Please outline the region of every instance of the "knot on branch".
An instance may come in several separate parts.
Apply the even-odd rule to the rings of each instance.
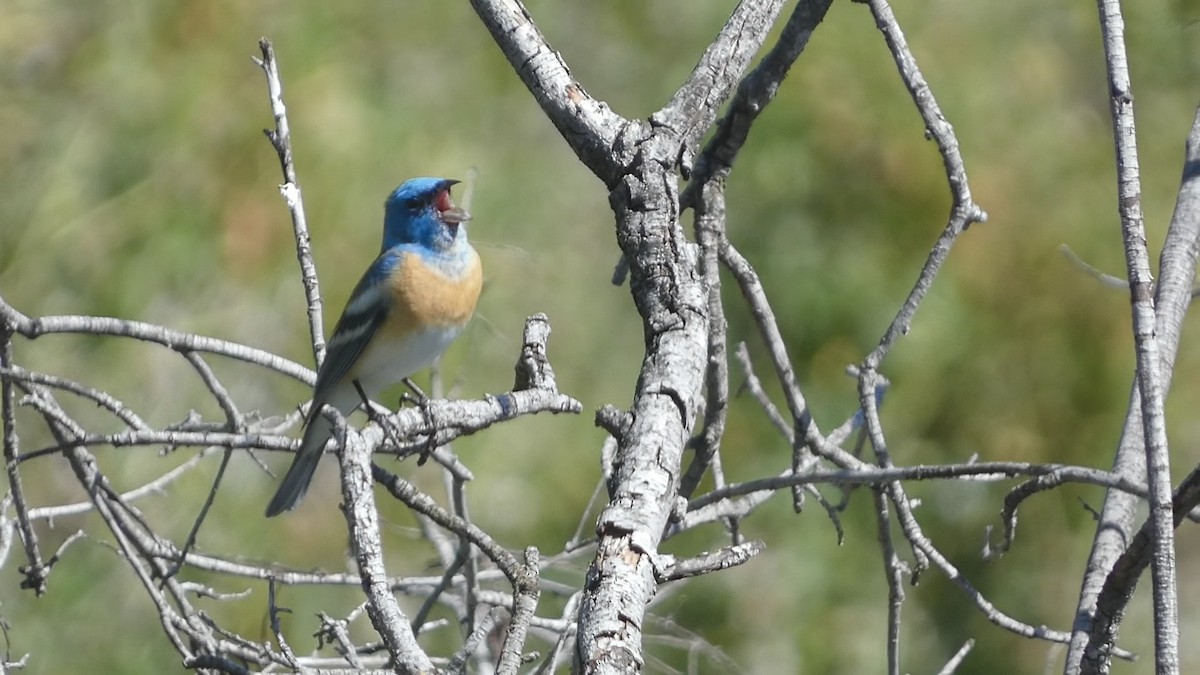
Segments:
[[[726,569],[743,564],[766,549],[765,542],[758,540],[724,547],[716,551],[702,553],[694,557],[681,560],[669,555],[658,556],[653,569],[656,582],[664,583],[701,575]]]
[[[555,376],[547,355],[547,342],[551,329],[548,318],[543,312],[527,317],[525,324],[522,350],[515,367],[515,378],[513,391],[523,391],[533,389],[557,391]]]
[[[610,404],[606,404],[596,411],[595,418],[595,424],[606,431],[612,436],[619,441],[626,435],[632,423],[631,415]]]
[[[23,577],[20,583],[20,588],[27,590],[34,590],[37,596],[42,596],[46,593],[49,567],[39,564],[21,565],[18,570]]]

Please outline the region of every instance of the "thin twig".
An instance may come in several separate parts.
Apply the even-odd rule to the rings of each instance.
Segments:
[[[1059,247],[1060,252],[1074,265],[1107,287],[1125,290],[1129,287],[1127,280],[1103,272],[1094,266],[1086,262],[1071,250],[1069,246],[1064,244]]]
[[[371,469],[373,479],[387,489],[391,495],[418,513],[425,515],[444,528],[463,536],[480,549],[482,553],[495,563],[509,580],[515,584],[521,572],[521,563],[514,555],[502,547],[489,535],[474,524],[451,513],[438,504],[433,498],[418,489],[410,482],[373,462]]]
[[[760,62],[740,83],[714,135],[697,158],[686,188],[680,196],[680,203],[685,209],[695,204],[702,190],[713,181],[723,181],[730,172],[736,158],[749,136],[753,123],[773,99],[794,63],[803,52],[816,28],[822,21],[833,0],[799,0],[785,24],[776,43]]]
[[[606,104],[590,96],[574,78],[559,52],[551,48],[525,8],[516,0],[471,0],[472,6],[513,68],[540,105],[543,111],[583,162],[598,176],[607,183],[618,169],[609,154],[626,122]]]
[[[784,437],[790,446],[794,444],[794,430],[765,391],[760,380],[755,372],[749,352],[745,342],[739,342],[735,351],[735,355],[742,366],[746,380],[744,386],[757,401],[771,423]]]
[[[290,666],[299,670],[299,666],[295,655],[285,638],[281,629],[280,618],[281,613],[291,611],[280,608],[277,603],[277,584],[275,578],[270,578],[268,585],[268,611],[270,628],[284,658]]]
[[[724,433],[728,414],[729,394],[729,371],[727,347],[727,323],[722,302],[718,251],[725,226],[725,205],[723,184],[706,183],[702,189],[702,197],[695,207],[695,227],[697,241],[700,247],[700,271],[706,286],[709,321],[708,351],[705,378],[705,409],[703,427],[693,443],[695,454],[692,462],[680,479],[679,494],[685,498],[690,497],[717,456]]]
[[[722,242],[720,250],[721,261],[733,275],[751,311],[774,367],[776,376],[781,385],[792,421],[790,434],[794,448],[800,448],[810,431],[819,434],[811,418],[805,397],[801,390],[783,337],[773,310],[759,279],[758,274],[740,252],[727,239]]]
[[[444,593],[454,584],[455,578],[466,562],[470,550],[460,548],[457,556],[446,565],[440,581],[431,591],[421,605],[411,621],[411,628],[414,634],[419,635],[430,613],[439,601]]]
[[[97,510],[113,535],[121,552],[157,609],[161,624],[168,639],[176,650],[187,660],[195,655],[190,640],[185,639],[178,629],[187,625],[155,585],[147,560],[142,557],[131,539],[132,533],[127,527],[111,498],[112,491],[107,488],[107,479],[97,470],[94,458],[81,447],[71,445],[71,437],[79,435],[82,430],[65,415],[49,391],[36,386],[30,393],[39,403],[38,409],[42,413],[51,432],[68,450],[65,454],[74,473],[95,504]]]
[[[170,577],[175,576],[185,563],[187,554],[195,544],[200,529],[211,507],[215,501],[216,495],[233,452],[233,448],[227,448],[223,451],[221,461],[214,476],[212,485],[200,510],[197,515],[181,549],[176,564],[165,576]]]
[[[315,382],[315,372],[295,362],[272,353],[230,341],[173,330],[159,325],[110,317],[68,315],[31,318],[22,314],[0,298],[0,319],[12,326],[21,335],[32,340],[48,334],[80,334],[84,335],[124,337],[159,344],[176,351],[196,351],[217,354],[264,367],[294,378],[310,386]]]
[[[272,43],[263,37],[259,42],[262,58],[254,58],[255,63],[262,69],[267,81],[269,100],[275,123],[275,130],[263,130],[279,157],[284,182],[279,188],[291,214],[294,238],[306,301],[306,307],[315,363],[319,366],[323,361],[325,349],[321,299],[318,279],[304,207],[302,192],[297,179],[293,158],[290,129],[283,98],[281,81]]]
[[[420,410],[406,409],[398,411],[384,421],[399,432],[398,436],[424,435],[433,439],[402,447],[381,449],[405,456],[418,452],[430,444],[443,445],[460,437],[476,433],[496,424],[519,416],[537,414],[542,412],[579,414],[583,405],[572,397],[539,389],[488,396],[479,400],[429,401],[427,405],[436,412],[441,424],[433,428]],[[214,445],[237,448],[294,451],[297,441],[285,436],[255,432],[231,433],[220,431],[168,431],[152,429],[148,430],[127,430],[111,434],[86,434],[72,442],[84,446],[104,445],[118,447],[171,445],[176,446],[207,446]],[[367,426],[362,432],[369,445],[374,448],[384,443],[388,434],[378,423]],[[24,461],[63,450],[62,445],[53,445],[24,453],[18,459]]]
[[[479,569],[478,560],[474,553],[470,540],[462,533],[457,533],[459,537],[460,556],[464,559],[464,603],[463,626],[468,634],[474,632],[475,616],[478,605],[478,596],[480,589],[478,577]],[[466,522],[471,522],[465,492],[465,482],[453,477],[452,481],[451,500],[454,513]]]
[[[953,128],[941,111],[913,56],[891,9],[886,0],[870,0],[868,4],[879,29],[883,34],[901,76],[925,124],[926,132],[936,143],[942,157],[953,202],[948,222],[932,249],[914,286],[897,314],[889,325],[878,345],[864,360],[863,370],[875,370],[898,338],[907,333],[918,308],[948,256],[951,248],[959,235],[973,223],[987,221],[987,215],[972,199],[964,164]]]
[[[449,674],[467,673],[467,665],[478,650],[488,635],[502,619],[508,616],[509,612],[501,607],[493,607],[477,624],[469,634],[463,645],[450,659],[443,671]]]
[[[901,616],[904,598],[902,578],[906,568],[896,552],[891,530],[891,520],[888,507],[888,500],[884,488],[874,488],[872,492],[877,529],[877,540],[880,545],[888,591],[888,622],[886,648],[889,675],[900,675],[900,638]]]
[[[724,547],[712,552],[706,552],[680,561],[671,556],[661,556],[655,567],[655,577],[660,584],[711,573],[744,564],[766,549],[766,543],[756,540]]]
[[[802,474],[785,473],[780,475],[731,484],[723,488],[715,489],[692,500],[688,507],[690,512],[732,497],[790,488],[796,485],[821,484],[874,486],[897,481],[956,479],[978,482],[994,482],[1010,480],[1022,476],[1053,476],[1056,483],[1076,483],[1100,486],[1121,491],[1144,498],[1148,492],[1146,486],[1098,469],[1068,465],[1015,462],[982,462],[974,463],[945,464],[879,467],[860,463],[855,469],[815,470]]]
[[[1147,520],[1123,554],[1118,558],[1097,599],[1096,611],[1087,646],[1081,666],[1084,673],[1108,673],[1117,632],[1140,577],[1153,558],[1155,548],[1152,544],[1155,534],[1155,525],[1152,520]],[[1173,527],[1177,527],[1191,510],[1200,504],[1200,464],[1181,482],[1172,499]]]
[[[0,378],[11,378],[19,381],[44,385],[71,393],[91,401],[101,408],[107,410],[131,428],[140,429],[150,428],[141,418],[122,402],[107,392],[93,388],[63,377],[28,370],[16,365],[9,367],[0,367]]]
[[[937,675],[953,675],[962,664],[974,646],[975,640],[969,638],[948,662],[939,670]]]
[[[217,400],[226,416],[226,425],[229,430],[236,433],[244,430],[245,426],[236,404],[216,375],[204,360],[197,353],[189,351],[183,355],[198,373],[205,384]],[[175,565],[165,576],[172,577],[182,568],[187,553],[194,545],[200,529],[212,505],[215,501],[216,495],[233,452],[233,448],[225,448],[211,487],[190,529]]]
[[[8,376],[0,377],[0,420],[3,426],[3,450],[11,500],[15,509],[17,524],[28,564],[21,569],[25,577],[21,583],[21,588],[32,588],[39,597],[45,593],[48,570],[43,563],[36,532],[33,528],[19,470],[19,437],[16,426],[14,385]],[[13,367],[12,337],[13,331],[6,318],[0,325],[0,366],[7,370]]]
[[[559,661],[568,644],[574,640],[577,629],[577,624],[574,620],[570,620],[568,625],[560,631],[558,637],[549,655],[534,673],[534,675],[551,675],[557,672]],[[564,607],[562,614],[563,620],[568,620],[577,615],[580,593],[575,593],[569,598]]]

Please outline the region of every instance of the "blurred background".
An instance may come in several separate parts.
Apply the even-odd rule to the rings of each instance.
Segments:
[[[508,390],[525,315],[545,311],[553,323],[550,351],[561,388],[584,402],[583,416],[523,418],[455,445],[476,476],[468,491],[476,522],[513,550],[532,544],[556,553],[580,523],[589,532],[602,436],[591,416],[600,404],[628,405],[642,353],[642,328],[626,288],[608,284],[617,253],[604,186],[582,167],[536,106],[466,3],[6,1],[0,16],[0,296],[26,314],[107,314],[238,341],[311,365],[311,345],[277,159],[261,130],[272,124],[263,77],[251,60],[261,35],[276,43],[329,329],[378,243],[384,196],[416,174],[461,177],[476,169],[471,234],[484,259],[487,280],[477,319],[444,360],[443,376],[456,396]],[[1063,244],[1103,271],[1124,276],[1104,73],[1095,6],[1077,1],[970,3],[898,2],[895,10],[943,110],[957,130],[976,199],[991,219],[964,234],[912,327],[882,368],[893,384],[883,411],[893,457],[902,464],[1004,459],[1110,467],[1134,369],[1128,299],[1064,259]],[[865,6],[837,1],[751,137],[729,182],[730,236],[762,274],[819,425],[830,430],[855,408],[854,382],[843,373],[874,346],[905,296],[949,211],[943,168]],[[767,540],[767,552],[741,567],[664,590],[647,625],[650,672],[867,673],[885,669],[886,590],[868,493],[858,492],[844,515],[844,546],[818,506],[796,516],[782,493],[744,524],[745,536]],[[69,549],[41,599],[18,589],[20,552],[14,548],[0,574],[0,609],[12,658],[30,652],[29,672],[172,672],[180,668],[149,603],[94,517],[40,524],[45,552],[81,528],[96,536]],[[1006,485],[910,484],[925,530],[973,583],[1003,610],[1030,624],[1068,629],[1102,491],[1069,486],[1026,503],[1015,548],[999,562],[981,561],[986,525],[995,524]],[[665,103],[728,15],[732,2],[569,3],[530,0],[529,10],[585,88],[624,116],[644,118]],[[1155,259],[1173,207],[1186,135],[1197,103],[1200,5],[1193,0],[1153,0],[1125,6],[1137,111],[1146,226]],[[275,482],[244,456],[232,464],[197,545],[203,552],[306,569],[343,570],[348,565],[334,470],[328,461],[301,510],[270,522],[259,516]],[[15,344],[18,363],[109,389],[155,425],[181,420],[192,410],[220,419],[193,372],[175,352],[126,340],[53,336]],[[951,583],[933,571],[908,592],[902,635],[904,672],[934,672],[970,637],[977,644],[960,673],[1056,672],[1064,650],[992,627]],[[722,448],[730,481],[777,473],[789,464],[789,452],[750,397],[740,396]],[[1177,478],[1194,466],[1200,426],[1194,317],[1186,325],[1167,413]],[[210,360],[244,409],[280,417],[307,399],[307,387],[272,373],[215,358]],[[316,611],[346,614],[358,603],[356,589],[287,588],[285,628],[297,653],[313,650]],[[215,455],[199,472],[138,506],[165,532],[182,539],[204,499],[217,466]],[[239,601],[199,603],[227,627],[266,640],[264,584],[193,574],[224,592],[253,591]],[[1187,525],[1178,533],[1185,673],[1200,671],[1196,569],[1200,542]],[[134,487],[192,456],[193,448],[162,455],[147,449],[99,451],[103,467],[119,487]],[[26,464],[26,492],[39,507],[82,498],[64,461],[50,458]],[[427,573],[432,558],[403,509],[387,509],[393,573]],[[1121,631],[1124,647],[1151,653],[1148,581]],[[731,335],[766,363],[745,307],[727,291]],[[667,542],[663,551],[683,555],[722,545],[726,535],[716,526]],[[550,575],[577,585],[589,559],[585,553]],[[679,625],[719,647],[720,653],[688,653]],[[442,654],[458,645],[450,627],[422,639]],[[49,443],[24,411],[24,450]],[[435,471],[397,467],[441,495]],[[105,431],[119,428],[82,404],[75,412]],[[540,614],[556,616],[563,601],[546,594]],[[1117,673],[1150,672],[1145,661],[1114,666]],[[288,458],[265,455],[278,472]]]

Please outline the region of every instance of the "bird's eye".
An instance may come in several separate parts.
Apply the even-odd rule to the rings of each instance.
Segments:
[[[423,200],[417,197],[411,197],[413,198],[406,199],[404,203],[407,208],[411,210],[418,210],[423,204]]]

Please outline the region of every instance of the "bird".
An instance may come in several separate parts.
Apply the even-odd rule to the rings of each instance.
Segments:
[[[482,265],[478,254],[468,241],[466,223],[472,217],[451,200],[451,187],[461,181],[445,178],[421,177],[408,180],[395,189],[385,201],[381,251],[354,288],[330,338],[325,359],[318,368],[311,405],[306,414],[303,439],[291,465],[265,511],[268,518],[295,508],[305,495],[328,439],[332,436],[332,424],[322,411],[326,405],[347,416],[363,403],[363,394],[370,398],[432,364],[460,334],[473,315],[482,287]]]

